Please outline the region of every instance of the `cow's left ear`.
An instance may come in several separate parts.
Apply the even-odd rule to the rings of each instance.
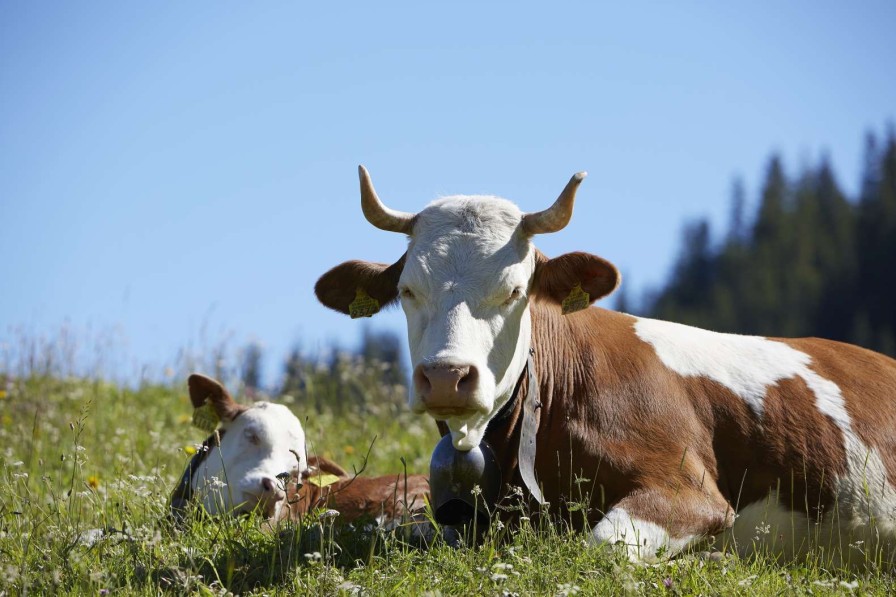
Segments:
[[[585,252],[573,252],[549,259],[540,252],[536,252],[536,265],[532,292],[537,299],[549,301],[561,305],[565,314],[585,308],[597,300],[610,294],[616,289],[621,280],[621,276],[615,265],[602,258]]]
[[[397,262],[392,265],[362,261],[348,261],[333,268],[321,276],[315,286],[315,293],[319,301],[326,306],[355,318],[360,317],[370,317],[382,308],[396,300],[398,296],[398,282],[402,272],[405,260],[404,254]]]
[[[221,383],[216,380],[200,374],[192,374],[188,379],[188,384],[190,399],[195,409],[201,408],[207,404],[211,405],[220,420],[225,421],[233,421],[238,415],[247,410],[247,406],[236,403]]]

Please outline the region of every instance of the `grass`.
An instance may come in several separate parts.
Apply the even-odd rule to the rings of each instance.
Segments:
[[[477,548],[453,548],[439,541],[426,550],[404,543],[400,535],[345,527],[332,519],[311,516],[301,525],[287,524],[271,531],[254,518],[190,519],[187,529],[176,530],[167,523],[167,499],[189,457],[185,449],[202,441],[204,434],[190,426],[185,384],[149,385],[134,390],[99,381],[34,374],[16,378],[0,375],[0,594],[156,594],[160,592],[208,594],[417,594],[571,595],[618,594],[891,594],[892,576],[875,572],[855,575],[809,563],[784,566],[759,558],[745,561],[730,556],[717,561],[692,555],[655,566],[633,566],[611,550],[586,546],[584,534],[529,521],[513,533],[495,523]],[[363,382],[373,400],[350,408],[327,407],[326,386],[311,401],[307,395],[287,399],[305,425],[312,449],[350,467],[360,467],[368,450],[370,455],[365,474],[395,473],[407,464],[408,472],[425,472],[438,435],[432,422],[406,412],[395,389]]]

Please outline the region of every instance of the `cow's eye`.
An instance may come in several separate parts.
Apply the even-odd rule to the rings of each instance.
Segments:
[[[245,436],[247,440],[251,444],[256,446],[260,444],[260,439],[257,433],[250,430],[245,430]]]
[[[508,297],[504,303],[508,305],[519,299],[522,295],[522,288],[518,287],[513,289],[513,290]]]
[[[415,297],[414,293],[408,288],[406,287],[402,287],[399,289],[400,295],[403,298],[410,299],[414,299]]]

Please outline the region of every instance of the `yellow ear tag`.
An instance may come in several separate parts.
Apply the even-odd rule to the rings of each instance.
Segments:
[[[378,301],[367,294],[365,290],[361,288],[357,288],[355,298],[349,306],[349,313],[352,318],[369,317],[376,313],[380,310],[380,305]]]
[[[207,403],[202,406],[194,409],[192,419],[192,424],[196,427],[210,433],[214,432],[220,422],[220,418],[210,403]]]
[[[308,482],[321,488],[324,488],[333,484],[340,480],[340,477],[333,474],[325,473],[319,473],[308,477]]]
[[[581,284],[577,284],[571,291],[569,295],[561,302],[562,310],[562,314],[566,315],[567,314],[587,308],[590,304],[590,295],[582,289]]]

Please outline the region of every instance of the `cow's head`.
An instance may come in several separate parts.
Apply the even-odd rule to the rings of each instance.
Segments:
[[[251,406],[237,404],[222,385],[213,379],[195,373],[188,380],[190,399],[196,409],[210,404],[219,419],[220,445],[211,447],[191,477],[193,494],[210,514],[229,512],[247,512],[257,508],[267,517],[277,517],[285,496],[285,479],[295,477],[307,467],[305,436],[301,423],[286,406],[265,402],[259,402]]]
[[[575,193],[586,173],[575,174],[552,206],[541,212],[525,214],[509,201],[491,196],[452,196],[435,201],[415,215],[389,209],[380,202],[366,170],[360,166],[362,208],[366,218],[377,228],[409,235],[409,246],[404,256],[392,265],[355,261],[345,262],[321,276],[314,291],[325,306],[354,316],[367,315],[398,299],[406,315],[413,370],[413,386],[409,406],[447,423],[456,449],[468,450],[479,444],[489,421],[509,399],[524,368],[531,342],[530,300],[542,300],[559,305],[567,299],[583,307],[613,291],[620,280],[617,269],[604,259],[587,253],[570,253],[548,260],[531,242],[533,235],[558,231],[566,226],[572,214]]]

